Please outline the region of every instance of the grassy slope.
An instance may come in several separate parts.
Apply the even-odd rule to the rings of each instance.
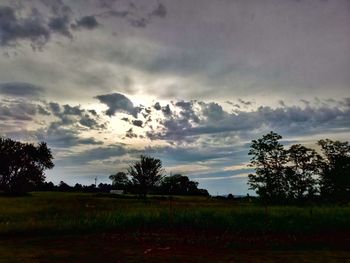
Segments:
[[[161,262],[160,258],[169,260],[173,257],[182,262],[198,262],[199,258],[201,262],[224,262],[236,259],[245,262],[253,261],[257,256],[263,260],[282,257],[292,253],[295,257],[315,259],[315,253],[327,261],[343,260],[349,256],[348,252],[319,251],[325,248],[347,249],[350,243],[348,237],[350,230],[350,207],[268,207],[267,210],[263,207],[233,202],[213,200],[201,197],[178,197],[171,203],[167,200],[151,199],[145,202],[133,199],[119,199],[90,194],[70,193],[34,193],[27,197],[0,197],[0,262],[78,262],[84,261],[91,262],[97,261],[100,254],[117,261],[118,257],[125,257],[121,262],[138,262],[142,261],[153,262]],[[307,251],[281,252],[281,249],[306,248],[317,250]],[[250,253],[240,252],[236,249],[250,249]],[[276,248],[268,253],[265,248]]]

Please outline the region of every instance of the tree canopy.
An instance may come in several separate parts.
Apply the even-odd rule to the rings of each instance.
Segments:
[[[324,156],[322,167],[320,183],[320,187],[321,193],[324,197],[330,201],[337,201],[346,202],[350,200],[350,146],[348,142],[333,141],[328,139],[324,140],[320,140],[318,144],[321,148],[322,153]]]
[[[122,172],[116,172],[118,173],[109,176],[109,179],[112,180],[112,185],[117,188],[120,189],[125,190],[125,189],[130,182],[128,178],[126,173]]]
[[[282,138],[279,134],[272,132],[268,133],[258,140],[253,140],[251,146],[249,153],[252,156],[251,161],[251,166],[255,167],[256,174],[250,174],[248,178],[248,183],[251,189],[255,190],[262,199],[267,200],[279,200],[284,198],[287,187],[287,185],[283,177],[283,168],[287,161],[287,152],[285,151],[283,145],[278,141]]]
[[[134,162],[134,164],[128,168],[128,173],[131,178],[132,183],[138,190],[139,195],[145,197],[147,194],[153,187],[158,185],[161,181],[163,177],[163,173],[164,173],[161,160],[148,156],[141,155],[139,161]]]
[[[11,193],[23,193],[29,191],[34,187],[44,182],[45,178],[44,173],[45,169],[51,169],[54,167],[52,154],[46,143],[42,142],[36,146],[30,143],[24,143],[7,138],[0,138],[0,191]]]
[[[178,195],[209,195],[206,189],[198,189],[198,182],[191,181],[187,176],[184,176],[180,174],[175,174],[163,178],[163,179],[160,186],[159,192],[163,194]]]
[[[291,145],[288,150],[278,141],[283,138],[278,133],[271,132],[254,141],[253,139],[249,153],[252,157],[250,166],[255,167],[255,174],[250,174],[248,178],[248,183],[251,189],[255,190],[261,199],[269,202],[302,201],[313,199],[319,197],[324,200],[332,201],[345,202],[350,201],[350,147],[348,142],[333,141],[328,139],[318,141],[318,144],[321,148],[322,156],[313,149],[308,148],[300,144]]]

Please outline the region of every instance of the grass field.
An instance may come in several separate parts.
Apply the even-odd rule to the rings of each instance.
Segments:
[[[254,262],[256,258],[273,262],[288,255],[287,260],[309,259],[309,262],[316,259],[318,254],[324,262],[345,262],[350,256],[348,250],[350,246],[350,206],[300,207],[289,207],[273,206],[267,208],[249,203],[218,200],[202,197],[176,197],[171,201],[166,198],[152,197],[145,201],[132,198],[117,198],[107,195],[72,193],[33,193],[28,196],[20,197],[0,197],[0,262],[82,262],[97,262],[100,255],[104,255],[104,262],[161,262],[168,257],[183,262]]]

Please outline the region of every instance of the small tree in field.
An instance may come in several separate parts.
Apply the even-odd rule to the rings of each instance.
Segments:
[[[128,173],[131,177],[132,183],[137,189],[140,196],[145,197],[152,188],[160,183],[163,177],[163,171],[162,164],[161,160],[148,156],[141,155],[140,160],[135,162],[133,165],[128,168]]]
[[[0,138],[0,190],[9,193],[23,193],[29,191],[43,183],[45,179],[44,170],[53,168],[54,166],[52,161],[53,157],[50,150],[44,142],[42,142],[36,146],[34,144],[18,142],[8,138]]]

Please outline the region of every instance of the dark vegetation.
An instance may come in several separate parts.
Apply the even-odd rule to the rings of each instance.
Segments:
[[[249,154],[252,155],[251,162],[251,166],[255,168],[256,173],[249,175],[248,183],[251,189],[255,190],[263,202],[284,204],[293,203],[303,204],[310,202],[347,203],[350,201],[350,147],[348,142],[333,141],[328,139],[318,141],[317,145],[321,148],[321,155],[312,149],[299,144],[292,145],[287,150],[279,141],[283,137],[271,131],[270,133],[257,140],[253,140]]]
[[[145,231],[169,231],[167,230],[210,232],[232,234],[262,235],[268,233],[291,235],[330,233],[337,231],[350,231],[350,208],[338,206],[309,206],[305,207],[287,206],[273,206],[266,208],[257,204],[240,201],[219,200],[209,197],[175,196],[171,199],[162,199],[157,196],[150,195],[147,200],[131,198],[122,198],[111,195],[102,195],[91,193],[75,193],[37,192],[25,197],[0,198],[0,236],[15,235],[19,236],[36,234],[49,235],[67,233],[74,234],[107,231],[128,231],[132,232]]]
[[[180,174],[165,176],[160,160],[145,155],[131,165],[125,173],[121,171],[110,176],[113,184],[85,185],[77,184],[73,187],[61,181],[59,186],[45,180],[44,171],[53,167],[51,152],[43,142],[37,146],[4,139],[0,140],[0,172],[1,190],[5,195],[0,197],[0,262],[97,262],[103,258],[104,262],[162,262],[175,260],[181,262],[233,262],[280,261],[293,262],[307,259],[311,262],[318,262],[321,256],[325,261],[344,262],[349,258],[350,208],[346,204],[349,200],[349,143],[321,139],[318,143],[321,152],[299,145],[292,145],[287,149],[279,142],[281,136],[272,132],[251,143],[251,164],[257,173],[249,175],[249,186],[259,194],[257,198],[249,196],[238,198],[231,194],[226,197],[210,197],[205,189],[198,189],[198,183]],[[116,195],[108,193],[114,189],[123,190],[126,194]],[[32,191],[25,196],[16,194]],[[8,194],[14,195],[9,199]]]
[[[319,153],[314,149],[308,148],[300,144],[295,144],[286,149],[280,141],[283,137],[275,132],[271,132],[254,141],[253,139],[249,153],[252,157],[250,166],[255,169],[255,174],[249,174],[248,182],[250,189],[254,189],[263,203],[290,204],[322,203],[346,203],[350,201],[350,147],[348,142],[333,141],[328,139],[318,141]],[[93,192],[101,192],[106,193],[116,189],[144,198],[149,194],[172,195],[199,195],[208,196],[207,190],[198,188],[198,183],[191,181],[188,177],[178,174],[165,176],[161,160],[148,156],[141,155],[139,160],[134,162],[126,172],[118,172],[109,177],[112,181],[112,185],[104,184],[85,186],[78,183],[72,187],[62,181],[57,187],[51,182],[45,182],[44,170],[53,168],[52,156],[51,151],[44,142],[36,146],[32,144],[19,142],[5,138],[0,138],[0,191],[7,194],[19,194],[31,191]],[[232,195],[227,197],[232,200]]]
[[[44,142],[43,142],[36,146],[28,143],[23,143],[6,138],[0,138],[0,190],[6,193],[21,194],[36,189],[39,185],[43,183],[45,179],[44,174],[44,170],[53,168],[54,166],[52,161],[53,157],[50,150]]]

